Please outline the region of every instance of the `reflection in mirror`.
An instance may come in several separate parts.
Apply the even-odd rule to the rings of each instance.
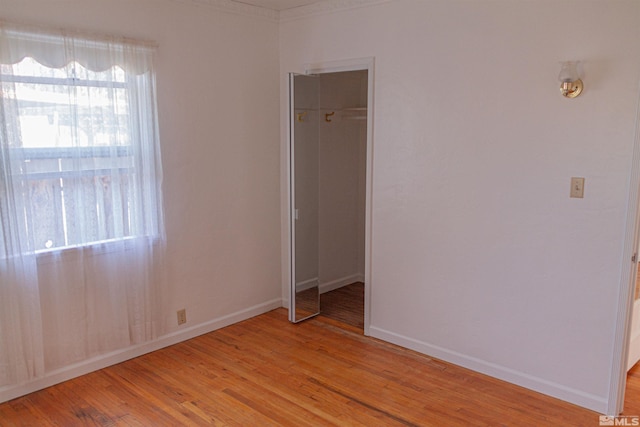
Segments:
[[[319,286],[315,286],[309,289],[301,290],[296,292],[295,303],[295,322],[300,321],[319,314],[320,307],[319,306],[320,301],[319,292]]]
[[[319,135],[318,130],[318,80],[317,76],[299,75],[292,75],[290,80],[292,97],[291,126],[292,191],[293,243],[292,288],[291,321],[297,322],[316,315],[320,312],[318,260],[318,232],[319,182],[318,173],[319,169],[318,148]]]

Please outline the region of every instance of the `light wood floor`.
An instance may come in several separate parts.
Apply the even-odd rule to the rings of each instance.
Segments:
[[[287,310],[280,309],[196,338],[78,378],[0,405],[0,426],[74,426],[78,425],[131,426],[229,425],[236,426],[535,426],[598,426],[598,414],[528,390],[364,336],[354,327],[322,315],[297,325],[287,322]],[[637,366],[630,374],[626,415],[640,414],[640,370]]]
[[[364,283],[360,282],[356,282],[348,285],[320,295],[320,315],[326,317],[336,320],[353,327],[361,333],[364,333]]]

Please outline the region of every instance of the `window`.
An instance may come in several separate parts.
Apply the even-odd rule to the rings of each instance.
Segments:
[[[38,251],[91,244],[97,242],[143,236],[147,237],[161,234],[160,171],[155,105],[154,80],[150,65],[148,48],[132,47],[91,40],[75,40],[70,50],[69,41],[35,34],[14,33],[13,38],[27,43],[17,43],[13,56],[19,59],[0,56],[0,86],[3,104],[0,114],[5,137],[0,142],[9,161],[4,161],[5,175],[12,182],[11,190],[22,194],[26,234],[29,250]],[[47,50],[37,48],[46,43]]]
[[[71,30],[51,30],[0,22],[0,387],[16,386],[71,364],[153,339],[164,332],[162,297],[165,249],[161,189],[162,170],[156,116],[155,84],[152,58],[155,46],[118,37],[81,34]]]

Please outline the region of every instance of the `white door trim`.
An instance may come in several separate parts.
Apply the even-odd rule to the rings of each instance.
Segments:
[[[616,308],[616,319],[609,392],[607,410],[607,415],[618,415],[623,411],[626,383],[628,355],[629,350],[631,326],[634,300],[635,282],[638,265],[633,259],[635,254],[638,250],[638,235],[640,231],[640,201],[639,197],[640,187],[640,98],[639,96],[636,114],[636,126],[632,159],[631,175],[629,184],[630,192],[627,206],[627,215],[620,284],[618,290],[618,302]]]

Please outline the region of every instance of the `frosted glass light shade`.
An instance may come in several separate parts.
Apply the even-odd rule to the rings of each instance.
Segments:
[[[577,62],[573,61],[567,61],[561,63],[561,70],[558,77],[559,81],[563,83],[572,82],[579,80],[579,76],[577,70]]]

